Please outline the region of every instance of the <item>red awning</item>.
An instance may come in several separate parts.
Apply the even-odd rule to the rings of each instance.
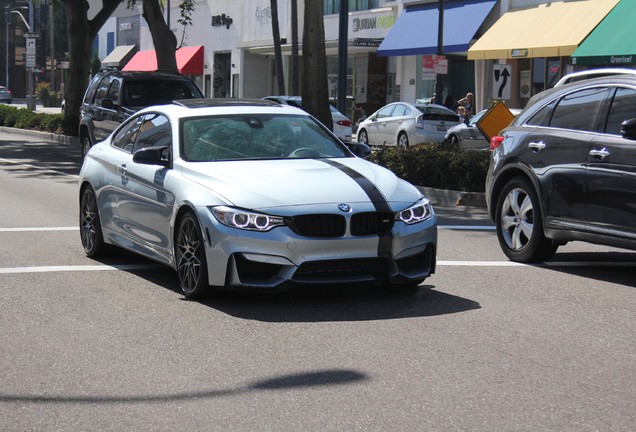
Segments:
[[[180,73],[186,75],[203,75],[204,65],[204,46],[193,46],[191,47],[185,47],[181,48],[176,51],[176,57],[177,67]],[[124,66],[123,71],[153,71],[157,70],[157,65],[156,54],[154,50],[140,51],[136,53],[128,63]]]

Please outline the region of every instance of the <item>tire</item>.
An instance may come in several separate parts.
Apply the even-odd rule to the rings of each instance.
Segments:
[[[82,192],[80,198],[80,209],[79,220],[81,241],[85,252],[88,257],[97,257],[106,255],[107,246],[104,241],[95,193],[91,187],[85,187]]]
[[[80,138],[82,155],[82,159],[86,158],[86,156],[88,152],[92,146],[88,133],[83,133]]]
[[[407,135],[403,132],[402,132],[398,135],[397,146],[400,148],[408,148],[409,146],[409,140]]]
[[[452,135],[450,138],[450,148],[455,149],[459,149],[459,141],[457,136],[456,135]]]
[[[176,236],[175,253],[177,268],[177,274],[181,290],[187,298],[196,299],[202,298],[210,291],[208,283],[207,263],[205,253],[205,249],[200,226],[194,214],[189,211],[180,219]]]
[[[363,129],[359,131],[357,135],[357,141],[358,143],[362,143],[368,145],[369,145],[368,135],[366,131],[366,130]]]
[[[513,261],[522,262],[539,262],[549,259],[556,251],[559,246],[545,237],[543,230],[543,223],[537,194],[528,179],[518,177],[510,180],[503,188],[497,200],[496,215],[496,227],[499,243],[505,255]]]

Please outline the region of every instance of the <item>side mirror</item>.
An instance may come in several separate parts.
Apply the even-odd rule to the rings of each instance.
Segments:
[[[371,149],[367,144],[361,143],[347,143],[348,148],[353,152],[355,156],[365,159],[368,159],[371,155]]]
[[[101,101],[101,104],[102,108],[109,109],[114,109],[114,103],[112,99],[106,98]]]
[[[160,147],[153,147],[143,148],[134,153],[133,158],[133,162],[146,165],[157,165],[162,166],[166,168],[170,168],[169,150],[169,146],[164,146]]]
[[[636,118],[632,118],[624,121],[621,125],[620,130],[621,134],[624,138],[632,140],[636,140]]]

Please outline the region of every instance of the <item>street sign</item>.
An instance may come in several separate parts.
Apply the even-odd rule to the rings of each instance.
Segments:
[[[512,66],[507,64],[495,64],[493,67],[493,91],[492,98],[500,100],[502,99],[507,100],[511,98],[511,76]]]
[[[28,39],[39,39],[40,37],[40,33],[36,32],[28,32],[23,36]]]
[[[496,101],[481,118],[477,121],[476,126],[484,135],[489,141],[492,137],[497,135],[512,122],[514,116],[503,101]]]
[[[32,38],[26,38],[26,68],[32,68],[36,66],[36,39]]]

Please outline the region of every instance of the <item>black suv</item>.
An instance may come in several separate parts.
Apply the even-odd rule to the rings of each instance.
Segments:
[[[183,75],[163,72],[126,72],[114,71],[102,71],[96,74],[90,83],[85,94],[80,111],[79,136],[84,157],[91,146],[109,136],[115,128],[136,111],[148,106],[166,104],[178,99],[202,98],[203,94],[193,81]]]
[[[536,262],[549,259],[560,245],[577,240],[636,250],[636,77],[612,76],[581,81],[551,89],[534,96],[512,124],[491,140],[491,158],[486,184],[486,197],[490,214],[496,224],[498,240],[505,254],[513,261]]]

